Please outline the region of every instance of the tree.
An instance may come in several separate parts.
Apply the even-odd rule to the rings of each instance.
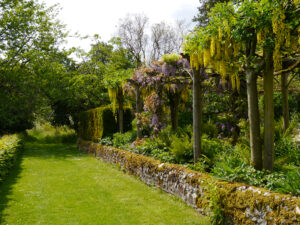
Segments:
[[[0,91],[1,101],[0,118],[1,122],[0,125],[1,133],[8,132],[22,131],[32,126],[35,117],[34,113],[44,101],[40,84],[41,79],[46,70],[52,69],[45,66],[59,54],[58,46],[67,34],[63,31],[63,27],[56,19],[57,8],[53,7],[47,8],[33,0],[26,1],[20,0],[13,1],[2,1],[0,5],[0,56],[0,69],[1,73],[0,82],[1,89]],[[41,69],[40,65],[45,65]]]
[[[141,14],[131,14],[133,15],[128,14],[124,19],[120,20],[118,27],[118,35],[120,38],[122,43],[127,50],[131,53],[134,58],[136,62],[136,68],[139,68],[142,64],[143,60],[145,63],[146,53],[146,49],[148,37],[145,31],[146,27],[148,23],[148,19],[145,15]],[[140,114],[142,110],[142,103],[140,87],[141,86],[135,85],[136,105],[136,114]],[[139,124],[137,124],[137,130],[138,130],[137,134],[138,138],[142,138],[141,128]]]
[[[124,82],[125,84],[132,74],[135,66],[135,62],[131,54],[128,50],[123,48],[121,43],[119,39],[114,39],[110,42],[114,45],[114,49],[111,54],[109,58],[109,62],[106,69],[104,80],[105,85],[108,89],[110,99],[113,104],[113,110],[115,114],[115,110],[116,104],[118,104],[119,126],[119,130],[122,134],[124,131],[124,105],[125,99],[123,87]]]
[[[185,20],[177,20],[175,24],[176,25],[170,25],[164,22],[159,23],[152,25],[151,30],[151,42],[152,47],[151,52],[151,60],[160,60],[160,59],[163,55],[168,54],[174,53],[178,54],[180,53],[184,38],[187,33],[187,28],[189,27]]]
[[[260,133],[257,88],[257,76],[262,74],[264,78],[265,106],[265,123],[264,136],[265,146],[264,168],[270,171],[273,171],[274,153],[274,120],[273,97],[273,76],[274,72],[273,63],[277,68],[280,63],[280,47],[284,38],[282,36],[284,27],[278,18],[276,11],[279,8],[277,2],[263,1],[249,1],[242,2],[236,9],[232,3],[224,4],[217,4],[212,10],[209,25],[199,32],[193,35],[200,40],[198,46],[194,46],[196,42],[190,44],[194,50],[191,53],[193,62],[190,63],[196,68],[203,65],[216,71],[222,76],[223,80],[228,76],[234,86],[240,82],[238,76],[240,67],[246,75],[247,83],[248,107],[248,111],[250,127],[250,137],[251,161],[256,169],[262,169],[262,153],[260,141]],[[270,35],[270,29],[275,33]],[[286,0],[283,4],[290,4]],[[283,14],[279,12],[280,19]]]
[[[174,52],[176,44],[176,37],[174,29],[169,25],[164,22],[163,22],[152,25],[151,30],[151,37],[152,45],[151,60],[158,60],[160,59],[162,55],[167,54]]]
[[[230,2],[229,1],[231,0],[199,0],[200,6],[199,8],[198,6],[198,15],[193,18],[193,21],[198,23],[198,27],[204,27],[208,25],[209,23],[209,14],[211,9],[218,3]]]
[[[200,29],[196,30],[188,35],[185,43],[184,48],[185,53],[190,56],[190,62],[192,70],[191,76],[193,81],[193,141],[194,163],[198,161],[201,154],[201,137],[202,131],[201,133],[203,102],[203,88],[202,81],[205,75],[205,68],[207,65],[203,63],[203,54],[201,55],[200,51],[201,51],[199,47],[202,47],[204,42],[204,37],[203,28],[198,28]]]
[[[145,15],[141,14],[129,14],[119,22],[118,29],[117,34],[118,32],[118,37],[120,38],[122,43],[127,50],[132,54],[136,61],[137,65],[137,67],[141,66],[143,59],[145,62],[146,54],[146,49],[148,41],[148,36],[146,33],[146,28],[148,24],[148,19]]]

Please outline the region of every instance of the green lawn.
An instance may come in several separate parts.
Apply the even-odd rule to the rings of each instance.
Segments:
[[[101,162],[92,156],[83,153],[76,149],[75,145],[59,144],[47,144],[27,143],[24,152],[4,183],[0,184],[0,224],[7,224],[11,225],[48,224],[62,225],[69,224],[123,224],[181,224],[209,224],[208,218],[200,215],[193,209],[176,198],[157,189],[146,185],[134,177],[123,173],[115,166]]]

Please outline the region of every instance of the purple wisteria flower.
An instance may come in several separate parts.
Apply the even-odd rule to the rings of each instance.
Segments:
[[[222,131],[224,131],[226,127],[225,124],[222,124],[221,127]]]

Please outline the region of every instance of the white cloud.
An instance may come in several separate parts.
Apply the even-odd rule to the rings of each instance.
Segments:
[[[138,0],[107,0],[103,1],[99,0],[43,0],[48,6],[59,3],[62,8],[60,15],[60,18],[63,23],[67,24],[67,28],[73,32],[78,32],[83,35],[92,35],[96,33],[100,35],[103,40],[107,41],[112,37],[116,29],[119,19],[124,17],[127,13],[143,13],[149,17],[150,23],[157,23],[161,21],[173,22],[176,19],[182,19],[191,20],[197,13],[197,8],[199,5],[199,0],[154,0],[150,1]],[[86,49],[90,46],[87,42],[70,40],[70,45],[81,45],[82,48]]]

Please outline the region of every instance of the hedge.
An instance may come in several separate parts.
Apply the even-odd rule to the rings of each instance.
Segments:
[[[294,196],[272,192],[263,188],[254,187],[246,184],[238,183],[234,183],[218,180],[206,174],[197,172],[176,164],[163,163],[159,161],[149,157],[122,150],[109,146],[105,146],[91,142],[78,139],[78,145],[79,149],[92,154],[106,162],[114,164],[118,166],[128,173],[136,176],[146,183],[152,185],[181,198],[188,204],[196,208],[199,212],[204,213],[214,212],[218,207],[224,218],[230,224],[255,224],[259,225],[274,224],[300,224],[300,199]],[[217,200],[216,204],[211,204],[212,199]],[[212,207],[210,211],[208,207]]]
[[[16,134],[14,135],[6,135],[1,137],[0,142],[0,182],[3,181],[6,176],[15,162],[20,149],[21,143],[21,139]]]
[[[87,111],[81,112],[79,118],[79,137],[83,139],[97,142],[101,137],[110,136],[114,133],[119,132],[118,117],[118,113],[113,113],[112,106],[105,106],[96,108]],[[124,112],[124,130],[126,131],[131,130],[131,126],[132,114],[130,109],[126,108]]]

